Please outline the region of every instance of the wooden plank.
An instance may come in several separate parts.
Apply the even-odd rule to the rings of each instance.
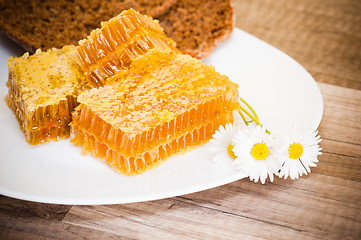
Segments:
[[[213,239],[219,237],[223,239],[231,239],[248,237],[261,238],[281,238],[288,237],[302,238],[325,239],[361,236],[361,217],[355,209],[360,209],[360,198],[361,184],[317,174],[313,174],[297,181],[289,181],[277,180],[272,184],[262,185],[243,180],[221,187],[181,197],[150,202],[107,206],[74,206],[64,219],[66,223],[129,237],[155,239],[161,236],[168,239],[178,238],[189,239]]]
[[[322,1],[304,0],[300,1],[294,0],[260,0],[256,1],[250,0],[238,0],[232,2],[235,8],[236,20],[236,26],[258,37],[283,51],[292,57],[307,69],[314,76],[317,81],[350,88],[361,90],[361,13],[361,1],[355,0],[332,0]]]
[[[354,181],[360,182],[361,176],[361,169],[360,158],[356,158],[340,155],[324,152],[324,154],[319,157],[320,162],[317,168],[312,169],[312,172],[317,173],[323,174],[329,176],[333,176]]]
[[[64,221],[70,224],[95,229],[100,229],[104,231],[113,233],[121,236],[134,237],[138,239],[157,239],[161,238],[168,239],[213,239],[217,238],[226,239],[239,239],[247,237],[260,238],[267,232],[267,236],[272,237],[280,237],[284,234],[292,235],[298,229],[292,229],[276,224],[269,224],[259,221],[231,212],[224,212],[205,207],[201,207],[197,204],[187,202],[180,198],[171,199],[142,203],[107,206],[92,206],[75,207],[67,216]]]
[[[359,146],[361,143],[361,109],[360,105],[361,101],[361,91],[357,90],[334,86],[327,84],[323,84],[319,83],[319,84],[324,101],[324,115],[319,129],[321,133],[323,132],[326,134],[325,139],[334,140],[340,142],[348,143]],[[352,151],[348,149],[344,149],[347,151]]]
[[[0,213],[0,239],[37,239],[35,240],[44,239],[120,239],[113,234],[108,233],[104,231],[98,231],[90,229],[63,223],[59,221],[47,219],[43,219],[36,217],[29,216],[27,217],[15,217],[10,214],[6,214]],[[126,239],[132,239],[130,238],[123,238]]]
[[[14,217],[37,217],[37,218],[53,220],[61,221],[65,216],[72,206],[66,205],[46,204],[34,202],[27,201],[6,197],[0,195],[0,215],[6,214],[10,215]]]
[[[361,95],[361,91],[322,83],[318,83],[324,100],[324,109],[323,118],[319,127],[319,132],[323,140],[320,145],[323,149],[324,154],[319,157],[320,162],[313,172],[320,173],[330,176],[335,176],[360,182],[361,180]]]

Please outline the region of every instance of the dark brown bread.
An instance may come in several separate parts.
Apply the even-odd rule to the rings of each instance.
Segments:
[[[86,37],[94,29],[99,27],[101,21],[106,21],[117,15],[124,10],[132,8],[142,13],[153,17],[157,17],[163,13],[173,5],[178,0],[107,0],[59,0],[55,1],[37,0],[18,0],[14,1],[8,0],[0,0],[0,28],[11,38],[29,52],[34,53],[36,49],[46,50],[53,47],[60,48],[71,43],[76,45],[78,41]]]
[[[178,0],[167,12],[159,17],[160,24],[164,29],[165,33],[177,43],[177,47],[181,52],[189,54],[194,57],[201,58],[208,56],[217,45],[229,37],[233,29],[234,24],[233,13],[233,9],[229,0]]]
[[[7,0],[0,0],[0,28],[11,38],[26,50],[32,53],[38,48],[45,50],[53,47],[60,48],[65,45],[72,44],[76,45],[78,41],[86,37],[94,29],[99,27],[101,21],[106,21],[115,16],[126,9],[132,8],[159,20],[166,34],[176,42],[179,49],[183,52],[197,58],[207,57],[217,45],[229,37],[233,29],[233,9],[229,0],[150,0],[123,0],[119,1],[113,0],[61,0],[57,1],[35,0],[30,1],[24,0],[11,1]]]

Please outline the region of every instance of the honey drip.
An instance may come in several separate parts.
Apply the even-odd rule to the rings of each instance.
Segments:
[[[51,140],[58,140],[62,138],[66,138],[70,136],[70,129],[69,124],[71,120],[70,113],[75,107],[78,104],[75,98],[71,96],[67,96],[66,100],[63,100],[56,104],[44,106],[39,107],[30,113],[26,111],[24,103],[20,101],[15,101],[15,95],[10,89],[7,98],[7,102],[9,106],[14,112],[17,119],[20,125],[20,128],[24,133],[28,142],[33,145],[49,142]]]

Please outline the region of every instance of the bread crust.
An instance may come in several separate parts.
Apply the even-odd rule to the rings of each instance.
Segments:
[[[231,4],[230,0],[201,0],[197,1],[189,0],[178,0],[178,2],[174,5],[164,14],[159,17],[160,23],[164,29],[165,33],[177,43],[177,46],[180,51],[200,59],[210,55],[213,50],[217,45],[230,37],[234,27],[234,20],[233,7]]]
[[[36,49],[29,40],[25,38],[25,37],[18,33],[13,31],[6,26],[0,26],[0,32],[3,32],[7,36],[13,41],[17,44],[21,46],[22,48],[28,52],[33,53],[37,50]]]
[[[162,14],[175,4],[177,0],[155,0],[151,1],[145,0],[112,0],[108,1],[92,0],[80,0],[68,1],[64,0],[50,1],[32,0],[0,1],[0,29],[15,42],[24,48],[28,52],[33,53],[38,49],[47,50],[54,47],[59,48],[71,44],[76,45],[78,41],[86,37],[94,29],[99,27],[101,21],[106,21],[117,15],[124,10],[131,8],[155,18]]]

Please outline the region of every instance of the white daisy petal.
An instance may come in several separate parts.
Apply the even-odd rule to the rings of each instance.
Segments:
[[[211,159],[213,162],[218,164],[217,167],[224,167],[227,165],[232,164],[232,163],[234,159],[229,155],[227,150],[228,146],[232,143],[233,136],[237,133],[238,127],[234,124],[229,123],[224,126],[220,126],[218,130],[216,130],[212,137],[213,137],[210,141],[209,150],[213,156],[212,157]]]
[[[269,174],[270,181],[273,182],[274,178],[274,174]]]
[[[304,174],[306,175],[311,172],[311,167],[317,167],[316,163],[318,162],[317,156],[322,154],[321,149],[318,144],[321,140],[320,136],[317,135],[319,131],[315,131],[304,126],[299,126],[293,125],[283,131],[279,135],[279,144],[282,153],[281,156],[284,163],[280,170],[279,177],[287,179],[288,175],[291,179],[295,179]]]
[[[266,129],[259,126],[249,126],[244,128],[235,135],[233,141],[234,146],[233,151],[237,157],[233,162],[237,169],[249,175],[249,180],[256,182],[260,181],[263,185],[268,177],[273,182],[273,175],[277,173],[281,166],[281,162],[276,150],[274,138],[266,132]],[[254,152],[251,151],[256,147],[257,150]]]
[[[302,164],[301,161],[294,161],[298,167],[298,171],[297,171],[301,177],[304,173],[306,176],[308,172],[309,173],[311,171],[308,165],[306,164]]]

